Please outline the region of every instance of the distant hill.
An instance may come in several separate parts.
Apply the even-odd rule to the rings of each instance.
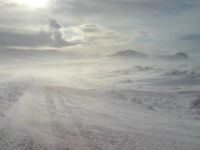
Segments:
[[[179,53],[175,53],[177,54],[171,56],[172,59],[189,59],[189,57],[186,53],[180,52]]]
[[[176,53],[171,55],[161,55],[153,54],[151,55],[144,53],[132,50],[121,50],[123,51],[119,51],[114,53],[108,56],[111,56],[109,57],[120,58],[129,58],[144,59],[153,58],[155,60],[172,61],[180,61],[189,60],[189,58],[188,54],[181,52]]]
[[[181,52],[171,55],[155,55],[156,58],[164,60],[177,61],[179,61],[184,60],[182,61],[186,60],[189,60],[189,58],[188,54]]]
[[[149,55],[141,52],[139,52],[132,50],[122,50],[124,51],[119,51],[109,56],[114,57],[122,57],[137,58],[149,58]]]

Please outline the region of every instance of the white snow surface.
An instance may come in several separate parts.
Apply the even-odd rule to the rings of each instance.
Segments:
[[[107,58],[100,58],[96,59],[78,60],[46,61],[30,62],[22,61],[18,63],[9,63],[0,65],[0,150],[200,150],[200,112],[199,107],[192,107],[192,102],[200,96],[200,65],[196,62],[163,62],[135,62],[131,60],[123,60]]]

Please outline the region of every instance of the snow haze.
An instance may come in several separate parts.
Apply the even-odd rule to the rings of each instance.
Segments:
[[[199,29],[200,19],[200,0],[195,0],[0,0],[0,150],[200,150],[200,55],[199,51],[200,35]]]

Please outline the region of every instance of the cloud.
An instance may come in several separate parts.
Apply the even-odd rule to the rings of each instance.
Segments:
[[[103,32],[104,31],[103,27],[97,24],[87,23],[88,24],[83,24],[74,28],[75,31],[77,32],[86,33],[90,33]]]
[[[52,46],[55,47],[61,47],[68,46],[77,45],[75,43],[71,43],[65,40],[63,37],[62,33],[59,31],[54,31],[51,36],[52,42]]]
[[[189,35],[185,35],[179,38],[182,40],[194,41],[198,40],[199,42],[200,38],[200,34],[187,34]]]
[[[63,47],[72,46],[80,43],[70,42],[69,42],[63,38],[63,34],[60,29],[61,29],[61,25],[58,24],[56,20],[52,20],[50,21],[49,22],[49,27],[50,27],[49,31],[42,31],[44,30],[37,32],[31,32],[24,30],[19,31],[17,30],[9,30],[7,29],[6,31],[2,29],[0,31],[0,45],[6,47],[12,46],[13,47],[45,47],[43,46],[50,47]]]
[[[48,18],[49,15],[46,14],[48,14],[47,10],[45,11],[44,11],[40,9],[31,9],[28,7],[23,6],[21,5],[17,5],[16,2],[18,0],[9,0],[5,1],[0,1],[0,27],[15,28],[24,29],[31,28],[35,29],[39,29],[41,25],[43,25],[47,22]]]
[[[102,16],[117,17],[121,16],[132,17],[133,13],[135,15],[133,16],[142,15],[146,15],[148,16],[153,14],[174,13],[181,12],[185,10],[194,8],[198,6],[200,1],[196,0],[189,0],[191,1],[185,0],[100,0],[81,0],[83,1],[78,0],[68,1],[63,0],[59,0],[54,4],[56,5],[55,10],[57,12],[67,13],[71,13],[71,15],[88,16],[92,16],[97,15]]]
[[[32,33],[26,32],[28,33],[23,32],[7,31],[0,31],[0,45],[3,46],[8,46],[25,47],[31,47],[48,46],[51,42],[51,36],[49,32],[42,32]]]
[[[55,19],[50,19],[49,22],[49,27],[53,29],[57,29],[57,30],[61,28],[61,25],[59,24],[58,23]]]
[[[144,30],[137,30],[139,31],[135,30],[137,31],[133,30],[132,33],[133,31],[133,37],[131,38],[136,39],[144,39],[149,37],[149,32]]]
[[[85,45],[93,47],[89,49],[100,49],[99,47],[104,45],[114,47],[111,49],[150,49],[160,51],[163,49],[167,49],[173,51],[174,49],[193,50],[199,48],[199,43],[194,41],[199,41],[197,35],[188,36],[187,33],[198,33],[200,20],[199,18],[200,8],[200,0],[49,0],[51,1],[46,9],[31,9],[20,5],[16,5],[16,0],[0,1],[0,42],[1,46],[18,46],[43,47],[41,46],[58,47],[77,48],[76,44],[82,47]],[[184,41],[192,41],[194,44],[189,44]]]
[[[73,37],[73,39],[80,41],[82,41],[82,44],[91,44],[102,43],[106,45],[108,43],[112,44],[117,43],[121,40],[121,38],[120,34],[106,27],[99,24],[89,23],[85,23],[87,24],[82,24],[77,26],[71,27],[71,31],[75,34]]]
[[[63,33],[61,32],[61,28],[62,28],[60,24],[54,19],[50,19],[49,22],[49,29],[50,35],[51,33],[52,46],[57,47],[72,46],[73,44],[67,41],[63,38]]]

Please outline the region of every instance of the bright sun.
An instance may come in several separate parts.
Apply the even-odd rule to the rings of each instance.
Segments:
[[[21,5],[25,5],[29,7],[36,8],[46,7],[49,0],[18,0],[17,3]]]

